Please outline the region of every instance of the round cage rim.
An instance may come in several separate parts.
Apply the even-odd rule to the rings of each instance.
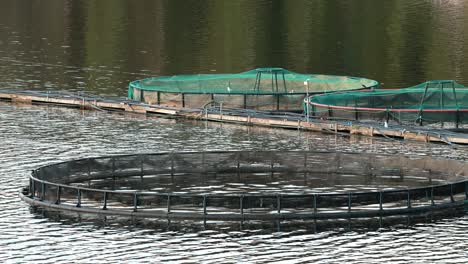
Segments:
[[[130,157],[158,155],[186,154],[229,153],[261,152],[276,153],[300,153],[305,152],[318,154],[322,153],[327,154],[364,155],[374,155],[390,157],[393,154],[375,153],[345,152],[337,151],[312,151],[308,150],[286,151],[242,151],[204,151],[160,152],[156,152],[133,154],[122,154],[106,156],[97,156],[70,160],[49,164],[38,168],[32,171],[30,178],[38,182],[64,187],[89,191],[114,193],[125,194],[133,194],[135,193],[149,195],[173,196],[196,197],[222,197],[257,196],[261,197],[269,196],[274,197],[278,196],[287,197],[299,197],[321,195],[319,196],[354,195],[374,194],[383,193],[388,193],[406,191],[415,191],[425,189],[429,187],[441,187],[453,185],[453,184],[468,183],[468,176],[464,176],[463,180],[456,181],[442,184],[418,187],[410,187],[405,189],[399,188],[400,189],[378,190],[365,192],[361,191],[352,191],[344,193],[330,192],[295,194],[289,194],[280,192],[276,193],[238,193],[216,194],[201,194],[185,193],[167,192],[145,191],[136,191],[114,190],[99,189],[73,186],[66,184],[51,182],[34,177],[36,172],[43,168],[55,166],[72,162],[96,159]],[[468,165],[467,161],[443,158],[444,157],[430,157],[431,159],[438,160],[449,160],[457,162],[462,162]],[[420,158],[427,158],[427,156],[407,155],[401,155],[398,157],[407,159]]]
[[[462,208],[468,201],[467,161],[441,158],[446,161],[461,162],[459,166],[453,166],[459,164],[446,164],[455,170],[448,171],[464,178],[463,182],[456,180],[447,184],[416,188],[383,190],[366,192],[332,193],[300,194],[206,194],[164,193],[154,192],[149,194],[137,191],[117,191],[87,188],[47,182],[34,177],[38,170],[34,170],[31,176],[29,189],[24,187],[20,194],[20,198],[28,204],[51,210],[68,211],[101,215],[115,215],[127,217],[196,220],[238,221],[255,220],[289,220],[363,218],[414,214]],[[234,153],[247,151],[219,151],[197,152],[164,152],[141,154],[134,154],[107,156],[94,158],[110,159],[118,157],[137,157],[143,155],[154,155],[218,153]],[[108,194],[117,193],[120,198],[126,197],[128,203],[121,208],[108,205]],[[99,194],[97,203],[82,205],[82,194],[89,190],[93,194]],[[363,153],[353,152],[308,151],[288,151],[297,153],[334,154],[342,154],[361,155]],[[77,195],[73,198],[67,197],[65,203],[61,202],[60,193],[63,188],[69,188]],[[144,198],[159,199],[155,207],[140,207],[139,201]],[[216,200],[221,198],[223,204],[233,199],[234,203],[218,212]],[[427,197],[430,193],[430,204],[412,204],[423,196]],[[406,158],[418,158],[415,163],[428,156],[402,155],[395,158]],[[45,190],[50,188],[50,184],[55,188],[56,196],[51,195],[47,198]],[[91,158],[82,158],[43,166],[40,168],[76,161],[88,160]],[[365,153],[372,157],[395,156],[390,154]],[[285,151],[248,151],[252,153],[285,153]],[[161,199],[167,200],[167,207],[161,207]],[[262,204],[265,198],[271,202],[265,208]],[[188,203],[176,201],[187,198],[193,201]],[[177,206],[190,206],[184,209]],[[313,202],[306,202],[312,198]]]

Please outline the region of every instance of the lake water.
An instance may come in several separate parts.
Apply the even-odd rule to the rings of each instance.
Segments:
[[[468,2],[462,1],[237,1],[125,1],[121,0],[73,1],[3,0],[0,5],[0,88],[79,91],[109,96],[125,96],[128,81],[149,76],[187,73],[238,72],[262,66],[278,66],[300,72],[361,76],[385,82],[385,87],[402,87],[433,79],[454,79],[465,85],[468,81],[468,70],[465,56]],[[35,106],[21,106],[0,102],[0,260],[4,263],[34,261],[42,263],[73,262],[180,262],[193,263],[246,262],[323,263],[438,262],[465,263],[468,258],[468,215],[463,215],[382,227],[356,228],[347,225],[315,230],[297,223],[279,228],[277,223],[239,227],[239,224],[157,223],[134,224],[127,221],[92,219],[82,216],[51,215],[34,210],[18,199],[18,190],[27,184],[30,171],[38,166],[69,159],[101,155],[166,151],[239,150],[290,150],[311,149],[423,155],[466,159],[468,152],[465,147],[456,149],[451,146],[360,137],[345,137],[278,129],[257,128],[225,124],[155,118]]]

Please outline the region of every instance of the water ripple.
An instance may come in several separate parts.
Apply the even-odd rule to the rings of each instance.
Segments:
[[[45,217],[39,212],[31,209],[17,198],[19,189],[28,183],[27,176],[33,168],[54,162],[90,156],[167,151],[236,150],[243,149],[256,150],[307,149],[353,151],[361,151],[375,153],[396,153],[446,156],[454,158],[466,158],[466,150],[422,143],[404,143],[396,141],[355,137],[349,138],[337,136],[276,129],[255,128],[224,124],[150,118],[45,107],[13,105],[0,102],[0,183],[2,188],[0,192],[0,258],[5,263],[29,262],[52,263],[164,262],[173,263],[237,263],[241,262],[296,263],[312,262],[321,263],[379,263],[386,261],[397,263],[416,263],[439,262],[464,263],[468,257],[467,249],[468,241],[468,216],[415,225],[409,228],[391,227],[365,231],[346,231],[342,229],[314,233],[309,228],[275,232],[256,226],[237,230],[229,226],[212,229],[194,229],[190,224],[174,229],[162,226],[149,228],[103,222],[99,224],[82,216],[70,220],[66,217]]]

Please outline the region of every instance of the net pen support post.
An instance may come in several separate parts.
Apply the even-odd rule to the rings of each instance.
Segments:
[[[306,120],[308,123],[310,118],[309,107],[309,78],[304,81],[304,85],[306,86],[306,95],[305,99],[306,105],[305,103],[306,116]]]
[[[36,172],[34,169],[31,174],[30,181],[30,187],[29,189],[31,194],[31,198],[34,199],[35,193],[35,182],[34,177],[36,176]]]

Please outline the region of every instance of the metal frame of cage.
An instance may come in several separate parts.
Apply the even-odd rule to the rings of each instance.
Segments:
[[[216,152],[193,152],[128,155],[81,159],[44,166],[33,171],[29,179],[30,185],[21,194],[22,199],[32,205],[51,209],[133,217],[152,218],[217,220],[259,220],[356,218],[411,214],[463,207],[468,199],[468,163],[463,161],[434,159],[425,157],[396,157],[391,155],[331,152],[299,151],[220,151]],[[115,180],[124,177],[154,177],[165,175],[169,177],[183,177],[186,173],[203,175],[211,173],[228,173],[239,174],[252,172],[261,173],[269,173],[288,172],[301,173],[305,176],[320,173],[360,173],[368,175],[391,175],[401,177],[413,175],[450,178],[451,183],[425,187],[383,190],[366,192],[289,194],[285,193],[233,194],[192,194],[188,193],[97,189],[73,185],[77,182]]]

